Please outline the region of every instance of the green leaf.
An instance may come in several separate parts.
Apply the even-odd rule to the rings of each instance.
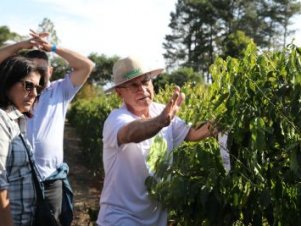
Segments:
[[[147,157],[147,163],[149,167],[150,171],[154,173],[156,168],[156,163],[166,157],[167,149],[167,143],[160,135],[156,135],[153,139],[153,141],[151,145],[149,153]]]

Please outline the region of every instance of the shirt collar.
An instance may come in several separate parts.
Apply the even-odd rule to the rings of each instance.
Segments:
[[[21,133],[24,133],[26,130],[26,120],[25,115],[20,112],[15,106],[11,105],[6,109],[8,110],[6,110],[8,117],[12,120],[17,121],[19,125]]]
[[[10,105],[7,109],[6,111],[10,119],[11,118],[13,120],[15,120],[21,117],[25,117],[24,116],[15,106]]]

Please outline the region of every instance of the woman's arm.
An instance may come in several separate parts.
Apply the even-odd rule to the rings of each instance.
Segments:
[[[13,222],[11,213],[10,208],[9,199],[7,190],[0,190],[0,217],[1,221],[0,222],[0,226],[13,226]]]

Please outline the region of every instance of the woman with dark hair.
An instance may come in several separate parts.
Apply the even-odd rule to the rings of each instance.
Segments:
[[[3,61],[0,65],[0,220],[0,226],[7,226],[23,226],[32,225],[35,209],[36,196],[32,171],[30,165],[29,158],[32,158],[28,154],[22,139],[24,136],[25,143],[31,152],[30,143],[25,138],[25,125],[26,116],[32,117],[31,109],[33,104],[45,85],[45,69],[37,66],[30,60],[20,56],[14,56]]]

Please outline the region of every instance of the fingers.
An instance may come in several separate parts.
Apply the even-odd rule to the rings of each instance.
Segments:
[[[185,97],[184,93],[180,93],[180,88],[177,86],[176,86],[172,97],[169,103],[170,107],[170,112],[172,116],[173,117],[176,113],[181,105],[185,99]]]
[[[41,49],[45,51],[49,51],[50,47],[48,46],[51,46],[45,38],[46,37],[50,34],[46,32],[42,32],[38,33],[31,29],[30,30],[30,35],[32,38],[30,39],[30,43],[35,47],[39,49]]]
[[[34,35],[32,36],[32,40],[33,40],[42,44],[47,44],[48,42],[44,39],[39,36]]]
[[[38,38],[42,39],[50,35],[49,34],[49,33],[44,32],[42,33],[38,33],[40,34],[34,33],[30,33],[30,37],[31,36],[35,38]]]
[[[175,90],[172,97],[170,101],[172,106],[176,103],[180,94],[178,90]]]
[[[50,33],[44,32],[38,33],[31,29],[30,30],[30,35],[33,39],[34,37],[34,40],[44,44],[47,44],[48,43],[44,38],[50,35],[48,34]]]
[[[177,100],[177,103],[176,103],[178,107],[181,106],[182,102],[183,103],[185,99],[185,94],[184,93],[180,93],[180,94]]]
[[[180,89],[177,85],[174,90],[174,92],[168,103],[166,104],[165,108],[160,115],[160,120],[161,120],[163,125],[165,126],[169,125],[171,121],[174,117],[179,109],[179,108],[185,99],[185,95],[182,93],[180,93]]]
[[[43,32],[39,33],[39,36],[42,38],[48,37],[49,35],[49,33],[47,32]]]
[[[31,29],[30,30],[30,35],[35,36],[37,36],[43,38],[50,35],[49,34],[48,32],[42,32],[38,33]]]
[[[185,95],[184,93],[180,93],[180,89],[179,87],[175,87],[175,89],[172,97],[169,102],[170,107],[174,109],[175,110],[177,110],[181,105],[185,99]]]
[[[174,91],[177,92],[175,91],[180,92],[180,87],[179,86],[175,86]]]
[[[33,48],[34,47],[38,49],[43,49],[44,51],[45,42],[38,40],[40,39],[38,39],[34,38],[30,39],[28,43],[31,45],[27,47],[29,48]]]
[[[39,43],[37,43],[34,39],[33,37],[32,39],[28,40],[31,45],[31,49],[32,48],[34,47],[39,48]]]
[[[48,44],[48,42],[40,38],[32,37],[29,41],[32,43],[42,45],[44,44]]]
[[[210,136],[214,137],[217,136],[218,132],[219,132],[217,127],[215,126],[214,125],[211,121],[208,121],[206,124],[206,126],[210,135]]]
[[[181,91],[179,86],[175,86],[173,97],[172,96],[173,103],[176,107],[180,107],[183,102],[185,99],[185,94],[180,92]]]

